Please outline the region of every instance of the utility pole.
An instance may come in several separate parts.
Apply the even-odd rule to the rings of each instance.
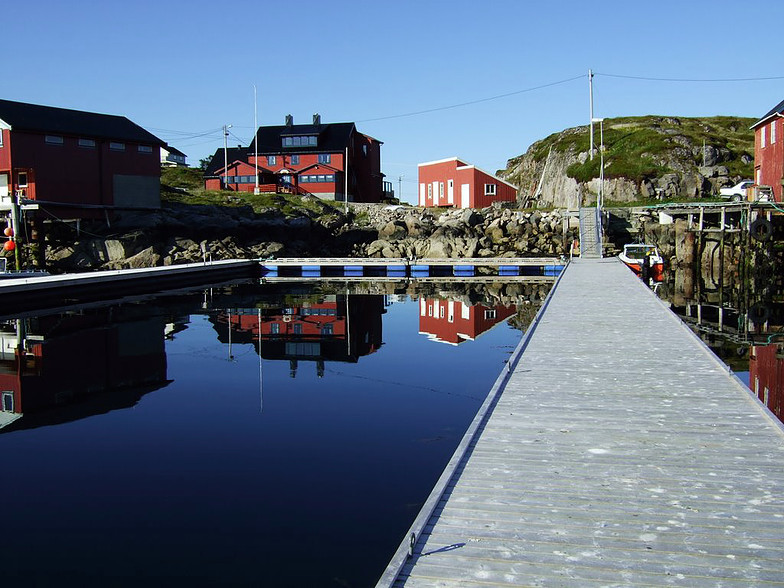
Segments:
[[[399,182],[398,201],[400,202],[402,199],[402,183],[403,175],[400,175],[398,180]]]
[[[228,167],[227,144],[228,136],[229,134],[228,129],[232,127],[232,125],[223,125],[224,143],[224,189],[228,189],[228,184],[227,180],[228,176]]]
[[[257,91],[256,86],[257,85],[253,84],[254,96],[254,134],[255,156],[255,182],[254,195],[258,195],[260,192],[259,186],[258,171],[258,134],[257,111]]]
[[[592,82],[593,78],[593,73],[591,68],[588,72],[589,82],[589,94],[590,116],[590,160],[593,160],[594,152],[594,126],[593,128],[594,120],[593,95],[593,86]]]

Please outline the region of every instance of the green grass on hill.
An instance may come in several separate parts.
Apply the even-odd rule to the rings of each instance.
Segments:
[[[320,214],[329,212],[324,206],[341,210],[342,203],[321,200],[305,199],[298,195],[265,193],[257,195],[245,192],[205,190],[201,170],[194,168],[161,168],[161,199],[163,203],[178,203],[194,205],[206,205],[236,207],[251,206],[256,213],[265,209],[276,208],[287,216],[299,214],[305,209]]]
[[[744,154],[753,159],[754,136],[750,128],[756,119],[737,117],[680,118],[656,116],[604,119],[605,178],[626,177],[637,182],[673,171],[666,165],[667,161],[675,160],[700,166],[703,162],[699,148],[704,144],[717,148],[727,148],[731,154],[729,160],[718,163],[727,167],[731,176],[751,177],[753,164],[743,162],[741,158]],[[533,157],[538,162],[546,158],[551,148],[557,152],[583,153],[589,151],[590,145],[589,126],[551,135],[534,146]],[[583,183],[599,176],[599,156],[580,164],[576,163],[568,168],[567,175]],[[600,125],[594,125],[594,145],[598,149],[600,141]]]

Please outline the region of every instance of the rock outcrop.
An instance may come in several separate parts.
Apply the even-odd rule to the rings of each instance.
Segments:
[[[611,119],[604,119],[604,202],[624,203],[652,199],[696,199],[715,195],[719,188],[731,185],[752,174],[754,138],[750,127],[754,119],[731,117],[685,118],[647,116]],[[533,144],[525,154],[509,160],[506,169],[498,172],[500,176],[520,187],[520,199],[522,206],[536,204],[541,207],[575,207],[595,203],[600,185],[600,147],[599,128],[594,127],[594,156],[591,160],[589,125],[564,130]]]
[[[406,207],[398,209],[371,205],[354,205],[347,215],[331,207],[319,214],[303,209],[287,215],[273,209],[255,213],[248,207],[192,206],[177,204],[153,213],[121,215],[108,226],[104,223],[81,223],[78,232],[74,224],[50,223],[44,228],[46,264],[50,271],[61,272],[144,267],[200,261],[204,259],[289,257],[294,256],[336,256],[406,258],[557,256],[564,254],[579,232],[577,219],[560,212],[524,211],[492,206],[483,210],[457,209],[442,211]]]

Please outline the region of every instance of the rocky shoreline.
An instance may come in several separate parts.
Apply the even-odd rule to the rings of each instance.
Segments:
[[[567,254],[570,243],[579,236],[578,219],[561,211],[522,211],[499,207],[476,210],[441,210],[363,205],[352,205],[347,214],[326,204],[315,210],[305,208],[287,216],[275,208],[255,214],[250,207],[228,207],[173,204],[163,207],[160,211],[123,213],[110,222],[50,223],[45,229],[45,266],[55,273],[159,266],[213,259],[287,257],[298,256],[397,257],[415,258],[557,256]]]

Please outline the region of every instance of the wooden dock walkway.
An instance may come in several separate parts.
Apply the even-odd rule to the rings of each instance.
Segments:
[[[438,586],[784,586],[784,428],[677,317],[617,259],[581,259],[568,266],[511,360],[511,375],[502,374],[426,503],[377,586],[433,587]]]

